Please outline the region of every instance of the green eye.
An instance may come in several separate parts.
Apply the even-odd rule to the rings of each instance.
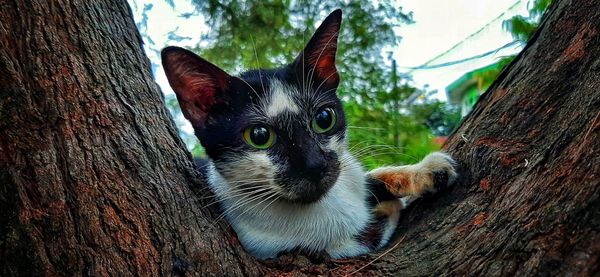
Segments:
[[[336,120],[336,115],[333,109],[329,108],[323,108],[319,110],[314,116],[312,122],[312,127],[316,133],[324,133],[330,130],[335,126]]]
[[[243,135],[244,140],[250,145],[258,149],[266,149],[272,146],[275,140],[276,136],[274,131],[270,127],[263,125],[256,125],[247,128],[244,130]]]

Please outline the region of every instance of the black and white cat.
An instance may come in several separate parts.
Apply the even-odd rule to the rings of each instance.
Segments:
[[[404,206],[399,197],[419,197],[422,193],[436,191],[439,187],[448,185],[456,176],[453,159],[442,153],[433,153],[416,165],[377,168],[368,174],[348,150],[345,117],[336,90],[340,80],[335,64],[337,42],[341,21],[341,10],[336,10],[327,17],[303,50],[293,62],[281,68],[265,70],[253,70],[234,77],[189,51],[176,47],[167,47],[162,52],[162,61],[170,84],[175,92],[184,115],[191,123],[209,158],[206,169],[207,182],[219,199],[221,208],[246,250],[261,259],[272,258],[283,252],[298,250],[311,253],[325,252],[334,258],[354,256],[381,248],[386,244],[396,227],[400,211]]]

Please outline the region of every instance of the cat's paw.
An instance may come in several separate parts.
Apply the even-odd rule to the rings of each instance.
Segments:
[[[428,193],[434,193],[453,184],[457,177],[456,162],[447,154],[440,152],[434,152],[425,157],[422,161],[414,165],[402,166],[390,166],[378,168],[368,173],[371,177],[379,180],[385,183],[387,189],[393,194],[398,197],[413,196],[418,197]]]
[[[415,165],[420,174],[427,175],[429,176],[430,181],[423,183],[423,193],[427,192],[434,193],[450,186],[455,182],[458,176],[457,171],[457,164],[452,157],[445,153],[441,152],[434,152],[425,157],[422,161]]]

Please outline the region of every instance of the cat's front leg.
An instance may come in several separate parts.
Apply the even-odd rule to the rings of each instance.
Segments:
[[[422,161],[416,164],[404,166],[387,166],[378,168],[373,170],[368,173],[370,177],[382,181],[385,185],[388,191],[398,197],[418,197],[428,192],[434,193],[443,188],[448,186],[454,182],[457,178],[456,163],[449,155],[441,152],[434,152],[425,157]]]

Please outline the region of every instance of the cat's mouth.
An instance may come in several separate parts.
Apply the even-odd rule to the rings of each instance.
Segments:
[[[339,165],[336,163],[323,171],[319,176],[283,176],[276,178],[276,182],[281,188],[281,192],[282,200],[299,204],[310,204],[318,201],[324,197],[335,184],[340,174]]]

